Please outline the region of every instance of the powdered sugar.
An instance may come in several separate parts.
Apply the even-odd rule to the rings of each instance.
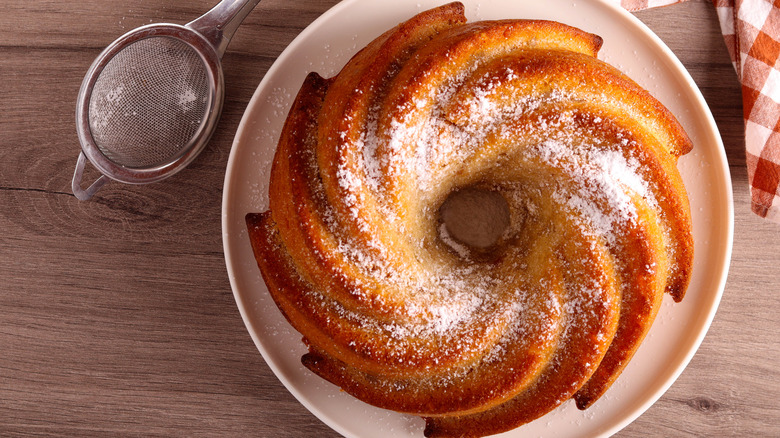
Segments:
[[[443,242],[451,248],[461,257],[465,259],[469,259],[471,252],[467,246],[460,243],[451,236],[448,231],[446,225],[443,221],[439,227],[439,235]]]
[[[576,181],[580,192],[570,193],[553,193],[556,201],[568,204],[571,209],[580,213],[594,230],[596,234],[603,236],[610,241],[614,241],[614,231],[620,229],[620,224],[635,222],[638,216],[633,198],[652,199],[652,194],[649,190],[648,184],[639,174],[639,162],[634,158],[626,159],[623,149],[605,148],[587,144],[568,144],[555,140],[548,140],[536,145],[535,150],[546,164],[562,168]]]
[[[378,211],[366,217],[379,215],[390,223],[398,220],[394,207],[385,200],[384,180],[402,176],[416,181],[418,193],[406,195],[429,199],[429,193],[441,192],[438,181],[480,149],[488,136],[497,129],[504,135],[513,135],[504,121],[532,114],[541,107],[565,101],[569,97],[565,92],[554,90],[541,96],[525,96],[503,106],[496,101],[497,86],[489,85],[475,91],[467,104],[468,116],[465,123],[455,124],[449,121],[445,109],[474,68],[428,92],[427,96],[412,98],[399,112],[400,118],[382,122],[378,120],[378,104],[374,104],[358,133],[340,135],[343,149],[359,159],[357,168],[354,159],[339,161],[336,176],[351,218],[366,233],[380,224],[369,224],[362,219],[368,196]],[[392,253],[379,238],[354,243],[343,237],[337,249],[368,277],[382,279],[388,289],[381,293],[356,290],[357,295],[376,294],[378,302],[384,302],[394,294],[392,301],[403,308],[406,317],[379,324],[369,317],[350,311],[349,318],[381,335],[393,340],[399,355],[406,350],[400,346],[410,339],[449,339],[453,353],[467,347],[455,339],[469,331],[475,315],[487,315],[488,309],[517,307],[517,297],[505,294],[494,295],[494,285],[509,281],[490,276],[491,269],[483,267],[454,268],[437,255],[432,265],[420,270],[400,271],[395,263],[388,259]],[[520,148],[512,153],[538,158],[543,165],[561,169],[573,183],[564,191],[550,192],[551,199],[573,211],[586,223],[585,232],[611,240],[615,230],[621,223],[635,221],[637,216],[632,197],[651,197],[647,184],[637,171],[640,162],[622,153],[624,149],[611,144],[584,144],[581,137],[559,136]],[[435,236],[463,260],[470,260],[472,249],[452,238],[443,222],[435,230]],[[535,122],[539,129],[563,133],[573,122],[570,113],[562,112],[556,118],[538,116]],[[419,241],[409,241],[413,252],[431,263],[431,258]],[[489,348],[491,357],[498,357],[505,348],[501,342],[494,342],[481,348]],[[521,195],[516,201],[528,208],[536,205]],[[577,314],[577,302],[571,301],[565,313]],[[377,131],[380,122],[389,129],[380,136]],[[506,78],[516,79],[514,72],[506,72]],[[426,212],[433,220],[437,212]],[[550,303],[546,312],[555,307]],[[514,331],[524,331],[516,325]]]

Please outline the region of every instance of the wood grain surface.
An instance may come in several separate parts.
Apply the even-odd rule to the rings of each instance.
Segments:
[[[214,0],[29,1],[0,0],[0,231],[0,436],[37,435],[113,436],[118,435],[200,435],[273,437],[338,436],[291,397],[264,362],[245,329],[232,295],[223,258],[220,226],[223,177],[233,136],[252,93],[277,56],[303,28],[335,4],[336,0],[263,0],[238,31],[224,58],[226,98],[222,119],[208,148],[190,167],[169,180],[143,187],[110,183],[90,202],[78,202],[70,191],[71,177],[78,153],[74,116],[76,97],[83,75],[100,50],[121,34],[137,26],[158,21],[185,23],[212,7]],[[750,213],[744,151],[740,88],[720,35],[716,16],[710,2],[701,0],[637,13],[683,61],[704,94],[722,133],[734,183],[736,222],[733,259],[723,300],[710,331],[693,360],[673,387],[647,412],[617,435],[623,437],[672,436],[780,436],[780,350],[775,339],[780,322],[780,227]],[[88,164],[87,179],[99,176]]]

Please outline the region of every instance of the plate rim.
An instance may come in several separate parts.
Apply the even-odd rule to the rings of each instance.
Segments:
[[[720,274],[714,284],[716,289],[711,298],[709,308],[705,318],[684,356],[662,384],[634,410],[599,436],[613,435],[634,421],[651,407],[678,379],[700,347],[714,319],[724,292],[733,252],[734,220],[733,183],[721,135],[707,103],[691,75],[674,53],[648,26],[627,10],[608,0],[580,0],[586,2],[596,3],[608,8],[622,16],[652,44],[654,49],[662,52],[666,59],[672,62],[673,68],[685,82],[686,87],[692,91],[696,100],[695,105],[703,110],[706,126],[714,135],[717,144],[710,146],[724,165],[723,180],[726,211],[721,214],[721,219],[725,219],[725,247],[717,260]],[[303,29],[276,58],[259,83],[245,109],[232,142],[224,179],[221,212],[223,251],[232,292],[244,324],[259,352],[276,377],[291,394],[312,414],[335,431],[345,436],[350,436],[341,424],[320,410],[289,381],[281,377],[283,374],[278,365],[269,359],[269,354],[259,338],[247,313],[243,299],[239,293],[233,268],[232,251],[229,224],[232,175],[235,165],[237,145],[249,121],[247,116],[249,109],[257,105],[263,90],[282,67],[286,60],[295,54],[303,43],[325,23],[354,4],[370,0],[344,0],[331,7]]]

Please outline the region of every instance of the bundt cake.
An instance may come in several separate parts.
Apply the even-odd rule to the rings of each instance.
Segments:
[[[281,133],[272,168],[269,212],[248,214],[246,220],[255,257],[273,299],[310,350],[301,360],[308,369],[359,399],[376,406],[426,418],[425,436],[485,436],[533,421],[572,397],[583,410],[601,396],[623,370],[650,328],[665,291],[681,301],[689,281],[693,249],[688,201],[676,164],[693,146],[675,117],[647,92],[614,68],[595,58],[602,38],[561,23],[537,20],[507,20],[466,23],[462,4],[454,3],[426,11],[384,33],[355,55],[336,76],[327,80],[311,72],[299,91]],[[480,197],[498,198],[502,228],[481,245],[457,235],[442,212],[453,197]]]

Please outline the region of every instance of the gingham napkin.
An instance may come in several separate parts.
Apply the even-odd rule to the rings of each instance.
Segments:
[[[742,85],[743,104],[747,166],[753,213],[780,223],[780,0],[712,0],[717,12],[722,33],[735,69]],[[686,0],[613,0],[629,11],[635,11],[678,3]]]

